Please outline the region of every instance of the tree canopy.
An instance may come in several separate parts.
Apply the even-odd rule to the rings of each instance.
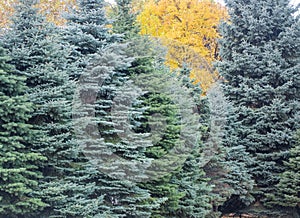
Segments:
[[[209,70],[212,66],[212,62],[219,59],[218,50],[218,43],[217,41],[219,37],[218,28],[220,21],[227,18],[227,13],[225,7],[213,1],[207,0],[165,0],[157,1],[151,0],[146,3],[137,19],[141,26],[141,34],[147,34],[154,37],[158,37],[162,40],[163,44],[167,46],[168,50],[166,63],[173,69],[181,68],[185,63],[191,67],[191,78],[195,79],[195,82],[200,82],[202,88],[206,91],[210,85],[214,82],[217,77],[217,73],[213,70]]]

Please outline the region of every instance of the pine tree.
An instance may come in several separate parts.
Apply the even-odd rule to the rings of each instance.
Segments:
[[[280,179],[279,174],[285,170],[282,162],[286,160],[289,148],[294,144],[293,136],[299,125],[299,87],[298,82],[299,70],[299,19],[292,14],[297,11],[290,6],[288,1],[281,0],[277,1],[259,1],[255,0],[247,1],[228,0],[226,2],[229,8],[230,22],[221,25],[221,33],[223,37],[220,41],[221,47],[220,53],[222,60],[218,65],[218,69],[224,78],[224,93],[236,108],[237,121],[240,125],[237,132],[238,143],[253,157],[255,162],[248,169],[256,183],[252,192],[256,200],[253,212],[278,216],[276,208],[267,209],[264,207],[268,201],[265,194],[273,194],[277,191],[276,185]]]
[[[89,63],[90,56],[99,52],[99,49],[103,49],[115,42],[116,42],[121,38],[115,34],[111,34],[111,28],[108,26],[111,25],[111,21],[106,17],[105,6],[105,0],[77,0],[77,7],[65,15],[67,22],[65,29],[64,40],[71,44],[74,48],[71,56],[69,60],[76,63],[79,69],[71,74],[72,78],[78,79],[83,71],[88,67]]]
[[[127,44],[126,50],[126,54],[130,57],[134,58],[131,63],[130,67],[128,69],[129,73],[132,74],[151,73],[153,70],[153,66],[154,60],[157,60],[164,55],[164,50],[160,45],[156,45],[149,37],[143,36],[139,34],[140,28],[136,20],[137,13],[133,12],[133,4],[132,0],[117,0],[116,5],[112,7],[112,12],[110,15],[113,22],[113,27],[112,29],[113,33],[121,35],[120,41]]]
[[[208,183],[209,180],[206,176],[204,171],[201,167],[201,162],[202,160],[200,156],[201,152],[200,150],[196,148],[191,152],[190,157],[187,158],[182,169],[178,174],[175,180],[175,184],[179,185],[178,190],[185,195],[180,199],[179,204],[177,211],[173,214],[177,217],[206,217],[211,210],[211,206],[210,202],[211,198],[211,191],[212,187]]]
[[[139,164],[141,158],[139,154],[135,149],[140,144],[147,144],[147,141],[143,141],[145,138],[141,135],[127,134],[131,127],[127,120],[130,110],[126,104],[135,93],[131,89],[127,90],[125,82],[128,81],[128,76],[122,71],[127,71],[128,66],[127,59],[122,53],[122,48],[119,44],[116,48],[111,47],[104,50],[98,55],[94,54],[94,66],[91,61],[90,70],[83,73],[79,81],[78,111],[84,111],[89,114],[78,117],[79,128],[78,133],[79,139],[84,146],[82,151],[98,169],[97,175],[93,179],[97,186],[97,190],[96,195],[105,197],[103,203],[97,210],[97,214],[102,215],[106,214],[115,217],[135,216],[140,217],[149,217],[152,206],[144,202],[151,197],[149,193],[136,185],[136,181],[138,181],[141,174]]]
[[[150,130],[154,140],[159,142],[146,149],[146,157],[155,158],[154,163],[160,166],[168,165],[168,161],[178,163],[177,167],[173,168],[166,166],[168,173],[164,173],[162,177],[157,177],[157,172],[151,172],[155,179],[140,184],[141,187],[147,188],[150,192],[151,196],[162,202],[161,206],[152,212],[152,216],[157,217],[175,216],[200,217],[208,212],[210,207],[208,203],[209,199],[207,194],[211,190],[200,166],[201,146],[195,140],[195,132],[199,133],[198,122],[183,122],[179,126],[181,114],[190,118],[195,116],[194,112],[187,110],[188,115],[184,113],[183,104],[187,109],[192,102],[176,102],[173,98],[186,99],[194,99],[194,107],[201,107],[201,111],[196,120],[205,115],[204,109],[206,104],[200,99],[201,91],[198,85],[193,85],[193,81],[189,79],[190,70],[184,69],[179,73],[180,77],[174,75],[173,79],[169,78],[171,72],[163,67],[164,52],[158,53],[163,49],[153,49],[153,42],[145,36],[137,35],[139,28],[135,22],[135,14],[132,9],[132,1],[128,0],[119,0],[115,9],[117,13],[117,23],[113,29],[116,33],[124,34],[125,41],[129,44],[129,53],[136,58],[129,69],[141,81],[140,84],[148,88],[152,87],[148,93],[139,99],[138,107],[145,108],[144,112],[138,119],[139,126],[135,130],[139,132],[146,132]],[[190,137],[193,145],[186,143],[193,148],[189,151],[189,155],[174,154],[173,160],[164,158],[174,147],[178,149],[178,144],[183,136]],[[169,88],[171,90],[177,89],[177,96],[171,95],[161,91]],[[150,50],[157,50],[156,53],[150,53],[146,55]],[[156,67],[153,66],[153,60],[158,62]],[[191,129],[192,138],[186,129]],[[184,90],[183,86],[189,90],[189,91]],[[171,89],[175,84],[176,88]],[[169,84],[172,80],[174,84]],[[157,132],[153,130],[157,128]]]
[[[118,216],[127,216],[131,215],[147,217],[151,215],[168,214],[178,208],[178,200],[182,196],[178,189],[178,185],[171,181],[172,173],[178,166],[172,167],[173,164],[182,162],[183,157],[177,154],[177,156],[167,155],[167,158],[159,159],[179,143],[178,132],[179,127],[176,112],[173,104],[166,93],[174,90],[170,82],[167,86],[168,77],[165,71],[154,70],[143,73],[139,67],[138,75],[132,74],[134,68],[129,67],[122,54],[117,55],[122,49],[119,45],[115,51],[110,48],[99,55],[94,55],[95,66],[91,66],[90,79],[83,74],[81,78],[83,83],[80,87],[82,87],[83,96],[89,96],[93,87],[96,107],[94,112],[97,116],[92,119],[97,124],[88,135],[98,135],[98,139],[87,140],[88,150],[86,154],[93,158],[98,157],[94,162],[101,173],[97,181],[101,195],[105,195],[106,210],[101,210],[102,214],[112,214]],[[162,135],[152,130],[163,128],[166,121],[167,123]],[[167,201],[166,206],[162,206],[162,203]],[[115,62],[116,66],[108,65]],[[136,99],[137,95],[142,97]],[[161,137],[162,141],[157,141]],[[153,145],[153,141],[158,143]],[[157,191],[158,187],[161,192]],[[99,88],[99,80],[101,85]]]
[[[299,198],[300,188],[300,171],[299,167],[300,147],[300,132],[298,131],[296,137],[297,142],[290,150],[289,160],[284,163],[286,167],[285,171],[280,175],[280,181],[277,185],[277,193],[268,195],[271,200],[267,203],[272,206],[280,206],[286,209],[291,210],[296,213],[292,217],[297,217],[297,209],[299,210],[300,196]],[[299,216],[299,211],[298,215]]]
[[[73,45],[77,46],[77,50],[80,54],[85,55],[97,53],[99,49],[104,47],[117,40],[117,36],[113,34],[109,34],[109,30],[110,30],[108,26],[111,22],[107,19],[105,9],[105,1],[101,0],[78,0],[77,3],[78,4],[77,8],[66,15],[67,23],[67,32],[68,34],[66,39]]]
[[[85,179],[87,171],[81,162],[85,162],[78,154],[79,150],[77,142],[72,139],[71,104],[75,87],[73,82],[68,78],[77,67],[68,62],[69,55],[72,47],[63,41],[59,30],[53,25],[46,22],[44,17],[38,13],[34,0],[25,0],[16,5],[16,13],[11,27],[1,42],[8,50],[12,58],[10,62],[16,66],[16,74],[24,76],[30,100],[34,105],[33,116],[29,119],[34,128],[42,131],[37,148],[37,150],[48,158],[47,163],[39,166],[39,170],[43,173],[44,178],[40,180],[38,194],[48,205],[41,213],[37,212],[30,214],[37,217],[70,216],[71,217],[93,215],[94,208],[101,202],[101,197],[97,198],[91,197],[95,188],[93,183],[86,183]]]
[[[151,196],[162,200],[166,199],[159,208],[152,212],[152,217],[194,217],[203,216],[209,212],[210,207],[208,194],[210,190],[207,180],[201,167],[201,159],[202,149],[200,145],[200,134],[205,128],[201,122],[205,123],[205,103],[200,98],[201,92],[198,85],[193,85],[193,81],[189,80],[189,69],[182,69],[179,78],[175,72],[174,78],[170,77],[170,71],[163,68],[154,68],[154,72],[138,77],[139,83],[146,87],[151,87],[147,95],[143,97],[141,103],[146,109],[139,121],[140,125],[138,131],[146,132],[150,130],[156,139],[154,144],[145,151],[147,156],[155,159],[151,162],[157,167],[150,170],[151,180],[139,184],[150,191]],[[160,126],[165,128],[158,128],[158,134],[156,137],[154,129]],[[165,167],[166,170],[162,172]]]
[[[199,139],[193,142],[193,146],[181,169],[174,177],[175,184],[179,185],[178,190],[185,195],[179,200],[179,207],[174,216],[177,217],[206,217],[210,212],[212,208],[210,202],[212,198],[211,196],[213,187],[209,183],[210,179],[206,174],[203,167],[206,154],[205,152],[207,148],[204,142],[208,128],[209,114],[207,98],[202,96],[201,97],[202,91],[200,88],[199,84],[195,84],[196,81],[189,79],[190,69],[186,66],[179,71],[179,80],[182,86],[188,89],[189,96],[194,103],[194,105],[197,109],[195,114],[197,118],[197,122],[189,122],[188,127],[194,130],[194,134],[198,135]],[[196,128],[191,125],[196,124]]]
[[[208,128],[207,134],[204,138],[205,145],[204,156],[204,169],[208,178],[210,178],[209,183],[213,186],[211,196],[212,211],[209,215],[213,217],[220,216],[220,210],[229,210],[226,206],[231,197],[236,198],[239,194],[242,195],[247,192],[245,184],[248,183],[250,187],[251,185],[248,179],[247,173],[245,174],[245,163],[235,160],[239,157],[244,157],[248,155],[243,155],[235,156],[238,154],[244,154],[244,148],[233,142],[235,141],[234,129],[237,129],[237,125],[235,117],[229,102],[227,100],[223,94],[221,84],[218,82],[208,91],[207,96],[209,109]],[[239,204],[235,203],[235,207],[237,208]]]
[[[151,165],[147,170],[148,180],[141,182],[140,186],[146,189],[150,192],[152,198],[162,201],[162,205],[151,212],[153,217],[168,217],[174,215],[179,208],[179,201],[184,196],[184,192],[179,189],[179,184],[171,180],[180,169],[183,162],[181,158],[187,158],[170,151],[181,147],[180,132],[181,128],[180,121],[179,109],[168,92],[166,92],[166,87],[171,90],[171,84],[167,82],[167,75],[169,72],[157,69],[153,69],[151,73],[145,74],[138,77],[140,85],[145,87],[146,92],[140,99],[140,104],[135,105],[136,107],[145,109],[140,118],[135,120],[135,121],[141,125],[134,127],[136,132],[145,134],[150,133],[152,142],[144,152],[145,157],[151,159]]]
[[[28,121],[31,117],[31,113],[33,110],[33,106],[29,101],[25,93],[26,89],[24,82],[24,77],[14,75],[12,66],[8,64],[9,59],[6,55],[4,49],[0,47],[0,109],[1,113],[0,124],[1,133],[0,134],[0,149],[1,147],[0,157],[0,217],[20,217],[25,215],[29,215],[36,211],[43,209],[46,205],[40,197],[33,193],[38,190],[39,180],[43,178],[37,167],[47,159],[35,149],[36,143],[36,137],[38,137],[38,132],[32,129],[32,125],[28,124]]]
[[[112,29],[116,32],[125,36],[119,40],[126,42],[128,46],[108,43],[97,50],[88,54],[90,59],[85,71],[81,75],[79,82],[79,109],[83,109],[88,113],[89,122],[79,119],[81,123],[80,129],[82,140],[86,147],[84,152],[99,169],[99,175],[93,179],[99,188],[98,195],[103,196],[104,202],[98,209],[98,214],[116,217],[150,217],[173,216],[179,207],[180,199],[184,196],[179,184],[173,181],[175,173],[179,171],[188,155],[179,153],[184,150],[179,137],[180,124],[176,107],[170,98],[172,91],[179,87],[177,81],[175,85],[168,81],[167,71],[154,67],[155,59],[147,47],[149,42],[143,44],[143,39],[136,35],[134,26],[124,30]],[[185,119],[185,133],[193,142],[195,131],[187,131],[189,123]],[[191,112],[190,107],[183,103],[181,110]],[[203,189],[205,182],[195,188],[194,192]],[[122,24],[124,20],[118,20],[120,29],[127,28]],[[168,154],[175,146],[177,153]],[[131,42],[132,38],[128,35],[133,36],[137,41]],[[161,130],[164,126],[162,134],[154,129]],[[180,176],[176,179],[180,181],[184,179]],[[187,205],[183,201],[182,208]],[[120,7],[119,12],[125,9]],[[207,206],[203,206],[200,211]]]
[[[104,13],[104,1],[96,0],[88,0],[86,1],[79,1],[79,9],[68,17],[68,28],[69,34],[66,40],[77,47],[77,59],[83,69],[79,75],[77,107],[76,112],[79,112],[77,121],[79,125],[77,132],[80,142],[84,146],[83,152],[97,168],[98,172],[96,176],[89,178],[96,183],[97,189],[95,193],[98,196],[103,196],[103,202],[95,211],[101,216],[123,217],[127,216],[142,217],[150,217],[152,207],[157,207],[157,201],[151,201],[147,202],[150,198],[148,191],[137,186],[135,181],[140,179],[140,170],[135,164],[136,159],[140,161],[139,153],[134,148],[141,144],[148,144],[141,135],[131,135],[132,138],[122,138],[126,133],[121,132],[131,128],[126,121],[128,110],[128,105],[124,104],[135,93],[131,90],[121,89],[129,79],[129,67],[133,59],[126,55],[126,45],[121,44],[116,42],[116,39],[121,40],[116,34],[110,33],[107,27],[109,23]],[[118,96],[125,96],[124,99],[118,99]],[[79,38],[73,31],[79,32]]]
[[[133,5],[132,0],[117,0],[116,2],[116,6],[113,6],[111,16],[113,20],[113,29],[114,33],[120,34],[124,36],[122,38],[129,39],[140,37],[139,33],[140,29],[136,21],[136,19],[137,13],[133,11]]]
[[[225,148],[225,166],[226,172],[222,179],[225,184],[227,193],[225,195],[226,201],[221,204],[219,209],[224,213],[236,212],[242,209],[246,206],[251,205],[255,200],[251,193],[253,189],[255,183],[249,170],[253,164],[254,160],[250,154],[246,151],[246,147],[240,143],[240,139],[239,136],[241,128],[241,121],[238,120],[238,113],[237,108],[233,107],[230,102],[227,102],[226,111],[226,122],[224,128],[224,133],[222,143],[221,145]]]

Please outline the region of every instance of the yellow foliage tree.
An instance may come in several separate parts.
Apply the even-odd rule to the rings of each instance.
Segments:
[[[75,7],[76,5],[76,0],[40,0],[39,4],[36,6],[38,7],[42,10],[40,11],[45,14],[47,18],[48,21],[51,22],[55,23],[56,25],[60,25],[60,26],[65,24],[66,20],[62,17],[62,13],[68,12],[70,9]]]
[[[212,70],[211,62],[218,59],[217,42],[219,35],[217,29],[221,20],[227,18],[227,13],[225,7],[211,0],[162,0],[158,1],[154,0],[149,0],[144,7],[137,19],[141,26],[141,34],[145,34],[160,38],[164,45],[168,46],[167,63],[172,69],[180,68],[184,62],[192,68],[191,77],[200,82],[203,90],[206,91],[208,88],[214,81],[217,76],[216,72]]]
[[[7,26],[9,22],[9,18],[13,13],[13,4],[14,4],[16,0],[0,0],[0,28],[6,27]]]
[[[48,21],[55,23],[57,25],[62,25],[65,23],[65,19],[62,17],[62,13],[66,12],[70,9],[76,6],[76,0],[40,0],[37,6],[41,11],[42,14],[43,12],[46,16]],[[10,17],[13,15],[14,11],[14,4],[18,2],[18,0],[0,0],[0,28],[7,27],[10,21]]]

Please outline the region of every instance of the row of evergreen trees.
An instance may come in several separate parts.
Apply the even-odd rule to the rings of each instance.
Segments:
[[[154,42],[138,35],[139,30],[135,23],[135,15],[130,12],[131,0],[118,0],[114,13],[113,29],[108,28],[110,22],[105,15],[105,4],[103,0],[78,0],[78,7],[66,16],[67,24],[61,28],[47,22],[35,6],[36,0],[20,0],[11,27],[1,35],[0,64],[1,131],[0,174],[0,216],[13,217],[205,217],[218,217],[222,213],[232,212],[249,213],[274,217],[299,217],[299,153],[300,139],[295,134],[299,126],[299,111],[300,37],[299,18],[292,15],[296,11],[285,1],[227,0],[231,20],[221,26],[220,52],[222,59],[216,66],[224,78],[205,97],[201,96],[201,90],[189,78],[189,68],[185,67],[172,75],[164,65],[162,48]]]
[[[1,38],[1,46],[5,48],[10,58],[1,49],[1,70],[2,74],[1,129],[1,216],[16,217],[162,217],[186,216],[203,217],[210,209],[208,193],[210,189],[202,169],[198,167],[201,144],[199,140],[193,143],[188,154],[182,155],[177,150],[183,151],[186,138],[181,136],[183,131],[191,124],[181,121],[183,116],[191,116],[194,121],[201,117],[198,112],[188,115],[194,111],[182,112],[192,107],[180,108],[168,88],[180,88],[190,90],[186,92],[189,99],[200,95],[199,90],[188,78],[188,71],[182,72],[180,78],[174,75],[171,83],[167,81],[169,73],[151,50],[154,46],[145,38],[140,37],[126,8],[130,1],[119,1],[118,15],[125,13],[129,19],[117,19],[120,25],[116,25],[112,32],[108,28],[109,20],[105,17],[104,0],[79,0],[77,9],[66,16],[67,22],[66,27],[60,28],[48,23],[35,6],[36,0],[22,0],[18,5],[10,27]],[[140,87],[147,86],[138,92],[138,98],[134,99],[132,111],[128,111],[126,99],[135,96],[135,90],[126,89],[127,85],[133,82]],[[169,155],[161,160],[170,150],[175,150],[177,155]],[[200,129],[200,122],[194,122],[194,131]],[[155,133],[155,126],[164,129],[163,133]],[[149,164],[155,165],[154,169],[146,169]],[[120,116],[125,112],[125,120]],[[163,168],[169,165],[168,172]],[[167,165],[164,161],[171,161]],[[202,104],[199,100],[198,107]],[[126,133],[131,128],[130,134]],[[189,104],[193,106],[193,100]]]

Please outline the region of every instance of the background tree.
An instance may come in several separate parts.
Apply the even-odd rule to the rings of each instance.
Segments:
[[[29,215],[38,210],[43,209],[46,205],[40,197],[34,193],[38,190],[39,179],[42,179],[42,175],[38,168],[39,165],[44,163],[46,159],[42,154],[36,151],[36,141],[37,133],[28,122],[31,117],[33,106],[29,101],[26,95],[27,88],[24,83],[24,78],[13,74],[13,66],[8,64],[9,59],[6,55],[3,48],[1,46],[0,51],[0,111],[1,115],[0,122],[0,149],[1,147],[0,157],[0,215],[10,217],[19,217],[25,215]]]
[[[134,40],[133,38],[137,38],[139,30],[139,26],[137,25],[136,18],[137,14],[133,9],[133,5],[132,0],[117,0],[115,6],[112,6],[111,15],[110,15],[114,21],[113,24],[113,29],[114,33],[121,34],[126,34],[122,37],[125,39],[129,39]]]
[[[61,26],[65,24],[66,23],[66,19],[64,18],[64,14],[77,7],[77,3],[76,0],[63,0],[65,1],[57,0],[40,0],[37,5],[41,12],[41,13],[45,15],[48,22],[51,22],[59,26]]]
[[[57,0],[42,0],[35,2],[38,4],[35,6],[39,8],[41,13],[42,13],[47,17],[47,21],[55,23],[55,24],[60,26],[65,24],[66,20],[63,18],[63,14],[67,12],[73,8],[76,7],[76,0],[63,0],[65,1]],[[2,0],[0,3],[0,16],[1,18],[0,27],[8,27],[10,22],[11,22],[10,19],[14,12],[14,5],[18,3],[18,0]]]
[[[226,113],[226,122],[223,128],[223,133],[222,142],[220,148],[225,149],[224,162],[220,162],[224,164],[224,168],[226,173],[222,175],[220,179],[226,185],[220,189],[218,194],[223,198],[218,206],[220,206],[219,210],[223,213],[237,212],[247,206],[250,206],[255,200],[252,194],[253,189],[255,184],[253,177],[249,171],[255,162],[254,158],[247,151],[245,146],[242,143],[241,145],[239,136],[241,133],[242,128],[242,124],[238,117],[237,107],[236,109],[229,101],[225,107]],[[217,183],[219,182],[217,179]]]
[[[279,175],[284,172],[285,167],[282,163],[287,160],[289,149],[295,142],[293,136],[299,125],[299,87],[297,78],[299,77],[299,25],[298,18],[292,15],[296,10],[291,7],[287,1],[242,1],[228,0],[226,4],[229,8],[230,22],[221,25],[221,34],[223,38],[220,40],[221,48],[220,55],[222,60],[218,65],[218,69],[224,77],[224,92],[238,112],[236,114],[240,126],[237,132],[238,142],[254,159],[254,164],[248,169],[256,183],[252,192],[256,201],[255,205],[249,210],[259,214],[267,214],[274,217],[279,216],[278,208],[265,208],[269,200],[265,195],[277,193],[276,187],[280,179]]]
[[[227,17],[225,8],[219,4],[212,1],[208,1],[204,0],[200,1],[196,0],[175,0],[169,1],[165,0],[157,1],[152,0],[147,3],[138,18],[138,20],[141,25],[141,34],[147,34],[161,39],[164,45],[168,47],[167,64],[173,69],[182,67],[184,63],[189,64],[192,69],[191,73],[191,77],[197,80],[195,82],[200,82],[202,87],[205,92],[209,86],[213,83],[216,78],[217,74],[206,71],[207,65],[210,66],[212,62],[218,58],[217,40],[219,36],[217,29],[219,22]]]
[[[128,176],[128,172],[136,169],[135,165],[124,160],[139,161],[143,161],[145,164],[152,160],[157,166],[166,166],[169,164],[165,159],[160,161],[163,156],[168,154],[171,149],[179,143],[178,131],[180,128],[175,106],[166,94],[159,91],[168,88],[166,77],[166,70],[154,67],[155,59],[149,51],[149,47],[150,43],[142,37],[137,35],[136,26],[127,23],[135,19],[124,20],[123,16],[134,16],[126,6],[130,6],[130,1],[118,1],[116,12],[117,18],[121,18],[113,28],[114,32],[124,34],[123,40],[129,45],[125,51],[131,56],[135,58],[131,65],[109,74],[105,76],[105,85],[102,84],[98,97],[97,104],[101,105],[98,112],[100,121],[100,132],[106,145],[101,149],[109,147],[124,159],[115,165],[114,175],[124,180],[110,178],[108,177],[104,180],[100,180],[99,185],[106,196],[107,200],[105,204],[109,206],[113,214],[141,214],[140,208],[145,212],[148,210],[148,215],[144,213],[144,216],[156,216],[156,217],[176,215],[179,207],[180,200],[184,195],[178,184],[173,180],[178,168],[172,169],[164,175],[154,180],[150,178],[144,182],[135,184],[140,189],[132,195],[130,189],[121,189],[123,183],[131,182],[122,177],[122,174]],[[118,97],[124,101],[130,101],[130,96],[141,95],[134,104],[136,106],[130,110],[127,105],[123,105],[123,110],[118,110],[116,115],[112,113],[112,108],[117,106],[115,104]],[[132,93],[132,91],[122,88],[130,80],[140,87],[145,87],[146,93]],[[164,126],[166,123],[166,127],[162,132],[163,136],[158,132],[151,132],[153,140],[162,137],[161,141],[151,145],[147,136],[154,126]],[[139,206],[134,213],[126,204],[129,198],[130,195],[131,203],[135,202]],[[125,130],[133,129],[135,131],[124,139],[120,135]],[[130,114],[134,115],[131,123],[127,124],[123,121]],[[140,206],[141,192],[148,193],[149,197],[145,198]],[[139,170],[137,174],[134,173],[132,177],[143,178],[143,170]],[[157,177],[157,173],[160,173],[160,167],[158,171],[150,172],[153,177]],[[98,69],[106,61],[100,58]],[[180,155],[174,157],[171,161],[178,162]],[[115,129],[122,123],[123,129]],[[119,166],[126,166],[127,172],[125,173],[123,168]],[[186,209],[182,211],[188,214],[189,210]],[[107,168],[112,166],[108,166],[102,170],[107,170]],[[110,60],[114,59],[112,54]],[[199,211],[205,209],[201,207]],[[193,190],[195,194],[198,191]],[[117,14],[121,13],[122,17]],[[133,37],[135,41],[131,41]]]
[[[182,143],[180,139],[179,131],[183,132],[186,124],[178,125],[181,119],[178,112],[183,110],[183,108],[179,109],[170,96],[158,91],[170,86],[169,90],[173,90],[170,85],[168,80],[169,71],[161,66],[165,62],[158,62],[156,67],[153,66],[153,61],[164,60],[164,52],[159,52],[161,49],[153,49],[153,41],[149,41],[149,37],[138,35],[140,25],[135,22],[135,2],[124,0],[117,1],[118,10],[121,18],[117,26],[113,26],[113,30],[120,34],[125,33],[125,39],[129,46],[129,52],[132,56],[137,57],[133,62],[129,70],[133,75],[140,75],[139,80],[143,81],[142,85],[148,87],[152,87],[152,91],[138,99],[140,102],[134,107],[146,108],[144,112],[138,120],[141,126],[135,127],[136,131],[145,133],[152,129],[151,133],[154,138],[161,138],[160,142],[146,149],[146,156],[157,159],[154,162],[159,165],[168,164],[164,158],[178,143]],[[207,183],[203,170],[200,167],[200,158],[202,150],[201,142],[192,141],[196,135],[205,129],[203,126],[207,115],[205,111],[205,101],[200,99],[201,91],[198,85],[193,85],[189,76],[190,70],[184,67],[180,72],[176,82],[172,79],[170,79],[178,85],[180,91],[184,87],[189,90],[187,95],[180,97],[182,93],[175,98],[186,98],[194,100],[195,107],[201,108],[195,118],[197,120],[201,117],[201,125],[197,122],[187,122],[192,135],[191,139],[193,148],[187,156],[175,155],[174,160],[179,157],[185,159],[174,161],[177,163],[181,163],[176,169],[170,170],[162,177],[142,183],[140,186],[148,189],[152,197],[164,200],[159,208],[153,210],[152,216],[159,217],[172,216],[201,217],[208,213],[210,209],[208,193],[210,192],[210,187]],[[156,133],[152,127],[159,127]],[[192,117],[196,115],[189,114],[187,115]],[[152,50],[156,50],[156,53],[150,52]],[[161,163],[159,161],[160,157],[163,159]],[[189,103],[184,105],[188,108]],[[146,55],[145,51],[148,51],[148,56]],[[130,17],[125,20],[124,17]],[[130,34],[126,34],[129,30]],[[190,127],[196,124],[196,126]]]
[[[179,185],[172,181],[174,174],[180,170],[181,166],[169,167],[169,163],[180,163],[180,156],[174,156],[169,159],[165,158],[171,150],[177,147],[180,147],[180,119],[177,105],[172,100],[169,95],[163,92],[164,88],[162,87],[170,85],[165,80],[164,76],[168,72],[156,69],[152,69],[154,70],[143,77],[143,85],[148,88],[148,92],[140,98],[139,97],[140,104],[134,105],[138,108],[145,108],[146,110],[141,114],[140,118],[134,120],[140,125],[133,127],[137,133],[151,134],[152,143],[145,151],[145,159],[153,159],[151,164],[155,165],[154,171],[149,173],[154,176],[139,185],[150,192],[152,198],[165,200],[157,209],[152,211],[152,216],[157,217],[167,217],[175,214],[179,207],[179,201],[185,194],[179,189]],[[160,174],[163,168],[164,172],[160,177]],[[168,170],[164,170],[165,166]]]
[[[210,89],[207,93],[207,104],[209,111],[209,118],[206,119],[208,131],[203,135],[204,145],[202,165],[207,177],[210,179],[209,182],[212,186],[211,198],[212,210],[209,215],[209,217],[221,216],[219,209],[228,198],[229,198],[232,193],[232,189],[226,181],[226,177],[229,171],[229,167],[226,161],[226,149],[223,141],[226,135],[226,128],[228,116],[228,103],[225,98],[222,92],[222,89],[219,83],[215,83]]]
[[[1,28],[6,27],[7,27],[10,21],[9,22],[9,18],[13,15],[14,12],[13,7],[14,1],[4,0],[0,2],[0,16],[1,20],[0,25]]]
[[[243,208],[245,205],[249,205],[253,202],[253,198],[250,193],[253,187],[254,182],[247,169],[253,161],[249,155],[245,150],[245,147],[240,145],[237,135],[240,125],[237,119],[236,112],[223,93],[221,82],[219,81],[213,85],[207,94],[208,106],[209,112],[207,113],[210,117],[206,120],[208,129],[203,138],[204,146],[202,161],[202,165],[207,177],[210,179],[208,183],[212,185],[212,190],[210,198],[212,206],[212,210],[209,217],[221,216],[220,212],[225,213],[238,211],[239,208]]]

